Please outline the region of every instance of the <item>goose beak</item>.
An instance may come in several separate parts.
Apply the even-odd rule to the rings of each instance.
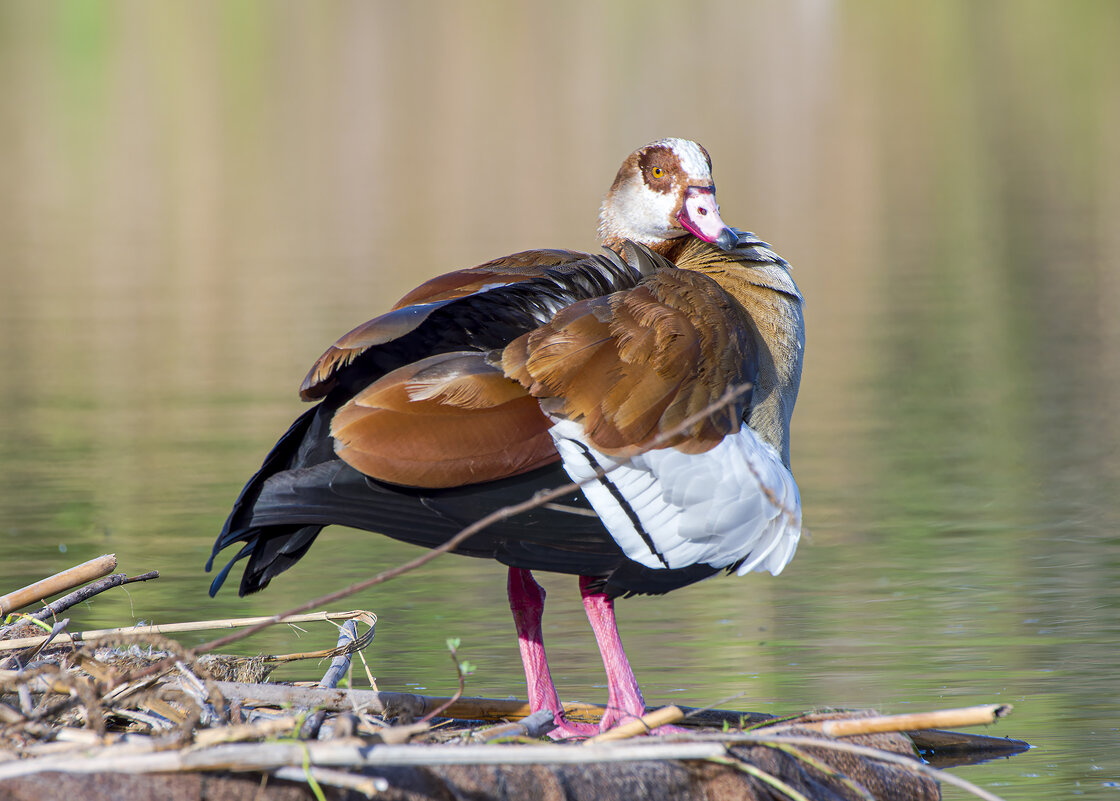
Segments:
[[[713,186],[687,186],[681,211],[678,216],[679,223],[688,231],[702,240],[713,244],[726,251],[736,247],[738,240],[738,234],[721,220]]]

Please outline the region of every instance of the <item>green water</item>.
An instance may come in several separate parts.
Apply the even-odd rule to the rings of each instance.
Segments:
[[[300,407],[294,388],[323,347],[430,275],[531,246],[594,247],[595,212],[620,160],[636,146],[667,134],[697,138],[711,151],[724,219],[764,236],[790,261],[807,300],[808,352],[792,442],[809,535],[784,575],[712,580],[663,597],[620,601],[620,628],[648,700],[786,713],[824,704],[902,712],[990,702],[1014,703],[1014,715],[989,730],[1035,743],[1032,753],[961,772],[1006,799],[1115,798],[1120,790],[1120,503],[1120,11],[1113,2],[1008,3],[712,3],[701,6],[494,3],[477,9],[430,4],[6,3],[0,6],[0,439],[0,587],[14,587],[107,551],[131,574],[158,568],[161,580],[115,591],[72,613],[76,628],[272,613],[411,558],[417,551],[366,533],[329,529],[299,566],[254,598],[207,597],[202,566],[234,496]],[[444,640],[453,635],[476,668],[467,691],[500,698],[525,692],[500,566],[450,557],[335,606],[370,608],[381,617],[368,659],[382,689],[451,693],[456,684]],[[550,596],[544,631],[563,698],[604,701],[603,676],[572,577],[541,576]],[[257,636],[245,652],[310,650],[335,640],[327,626]],[[310,678],[324,667],[307,664],[284,675]]]

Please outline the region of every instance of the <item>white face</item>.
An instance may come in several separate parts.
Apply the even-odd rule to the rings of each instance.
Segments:
[[[600,235],[602,239],[630,239],[649,246],[692,233],[712,242],[726,226],[722,223],[715,200],[710,164],[706,151],[693,141],[670,138],[660,140],[635,151],[623,164],[603,204],[600,214]]]
[[[609,218],[620,237],[630,239],[648,245],[664,240],[686,235],[687,231],[677,223],[676,215],[680,202],[676,192],[665,193],[652,191],[641,179],[629,180],[617,188],[604,203],[601,215],[605,221]]]

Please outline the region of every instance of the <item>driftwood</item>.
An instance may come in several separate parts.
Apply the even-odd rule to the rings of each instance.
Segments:
[[[495,746],[447,745],[371,746],[362,740],[218,745],[213,748],[158,751],[130,743],[89,751],[85,756],[61,755],[35,759],[37,769],[53,779],[60,774],[142,774],[176,772],[257,772],[288,768],[281,776],[297,778],[290,766],[310,765],[318,782],[343,786],[343,781],[332,782],[330,771],[346,770],[349,784],[377,775],[399,791],[398,798],[443,798],[443,792],[422,795],[415,789],[426,784],[430,793],[442,786],[448,794],[474,787],[473,798],[516,798],[511,789],[544,782],[556,799],[626,798],[630,799],[697,798],[718,788],[719,797],[729,799],[778,799],[770,790],[793,790],[787,797],[821,799],[936,799],[936,784],[915,774],[929,770],[912,758],[904,739],[897,735],[864,735],[875,747],[853,755],[860,747],[828,740],[820,731],[770,736],[752,733],[694,741],[670,741],[659,738],[576,747],[552,744]],[[36,772],[22,761],[0,765],[0,788],[24,787],[16,780]],[[662,776],[642,787],[632,785],[637,776]],[[833,779],[843,775],[854,791]],[[590,776],[599,777],[592,788],[585,781]]]

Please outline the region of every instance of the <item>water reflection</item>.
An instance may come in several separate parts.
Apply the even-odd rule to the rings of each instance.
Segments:
[[[624,3],[447,5],[198,3],[160,6],[76,3],[0,5],[0,249],[0,499],[6,587],[111,550],[131,573],[158,567],[165,577],[82,611],[80,626],[265,613],[410,557],[412,549],[357,532],[329,531],[305,562],[261,597],[205,601],[201,563],[237,489],[299,407],[293,388],[323,346],[431,274],[530,246],[593,247],[597,205],[622,155],[663,134],[696,137],[712,151],[726,219],[759,232],[792,261],[808,302],[809,349],[792,445],[812,536],[783,577],[712,581],[660,598],[620,603],[621,627],[649,697],[704,705],[744,691],[749,708],[783,712],[815,704],[872,705],[891,711],[1003,700],[1018,708],[996,731],[1039,743],[1033,754],[968,774],[1015,799],[1093,794],[1120,777],[1117,680],[1120,444],[1120,94],[1120,7],[1105,3],[866,4],[713,2],[701,8]],[[353,601],[382,615],[371,660],[383,687],[452,688],[444,638],[457,635],[478,671],[471,691],[500,696],[523,692],[500,567],[447,559]],[[571,579],[545,577],[551,597],[546,629],[560,685],[569,697],[601,698],[602,675]],[[288,652],[291,634],[274,633],[252,646]]]

